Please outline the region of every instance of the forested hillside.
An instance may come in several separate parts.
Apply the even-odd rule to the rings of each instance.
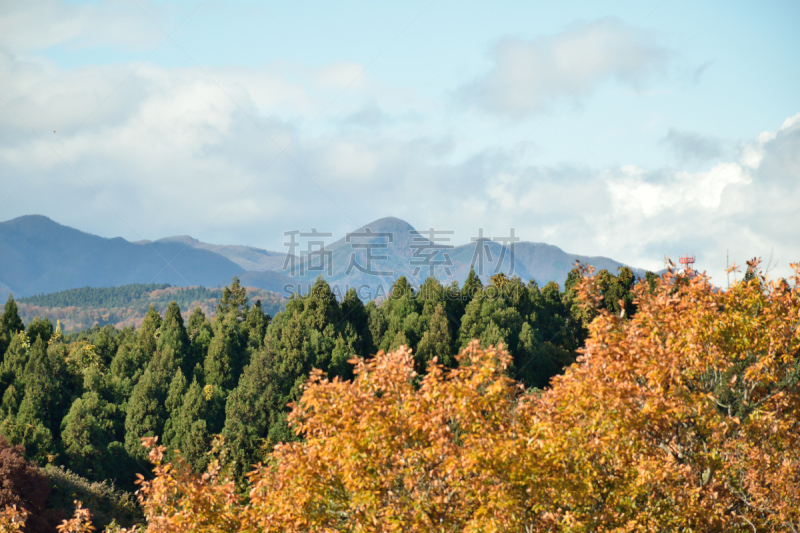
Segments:
[[[223,290],[203,287],[173,287],[168,284],[133,284],[124,286],[99,288],[87,287],[17,299],[19,313],[24,323],[28,324],[37,317],[47,318],[52,322],[60,321],[63,332],[82,330],[97,326],[113,325],[117,328],[141,325],[151,305],[162,314],[171,302],[175,302],[182,310],[183,319],[188,320],[190,312],[199,307],[206,315],[214,316],[219,300],[223,294]],[[265,313],[273,315],[285,306],[285,300],[279,294],[248,286],[247,293],[251,301],[260,301]]]
[[[139,328],[99,327],[67,335],[46,319],[35,319],[25,328],[12,296],[6,305],[0,329],[0,432],[10,443],[24,446],[26,457],[39,464],[61,465],[91,481],[108,480],[131,491],[136,473],[147,473],[151,467],[140,439],[157,435],[170,450],[177,449],[196,472],[206,468],[214,434],[223,435],[227,465],[240,482],[252,464],[264,459],[275,444],[297,438],[287,425],[288,405],[299,399],[306,379],[314,367],[346,380],[353,377],[350,359],[405,345],[414,349],[415,368],[422,374],[434,358],[447,366],[456,366],[454,355],[475,338],[487,345],[503,343],[514,356],[508,374],[529,387],[545,387],[551,378],[574,360],[585,337],[589,318],[577,305],[574,272],[564,289],[552,282],[542,287],[498,274],[485,288],[473,272],[464,284],[444,286],[430,278],[415,292],[403,277],[395,282],[390,297],[379,304],[360,301],[353,289],[339,302],[326,282],[319,278],[309,295],[289,299],[284,310],[272,316],[259,303],[251,305],[238,279],[222,291],[213,319],[196,307],[185,321],[178,303],[170,303],[162,315],[151,307]],[[630,292],[635,280],[630,270],[615,276],[604,272],[610,310],[633,314]],[[118,303],[115,291],[86,289],[75,292],[88,305]],[[38,304],[60,303],[65,295],[33,297]],[[150,286],[124,288],[125,295],[147,294]]]

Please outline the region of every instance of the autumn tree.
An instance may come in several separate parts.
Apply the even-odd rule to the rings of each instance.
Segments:
[[[800,528],[800,418],[796,409],[800,402],[800,290],[797,277],[769,283],[762,275],[719,291],[702,274],[688,279],[667,274],[652,287],[639,283],[633,290],[637,311],[631,319],[605,307],[602,277],[584,275],[574,288],[594,315],[581,357],[546,390],[529,395],[506,376],[513,359],[507,352],[470,343],[460,356],[458,369],[432,365],[421,379],[415,373],[413,355],[405,348],[367,360],[357,358],[354,381],[333,380],[316,370],[288,419],[302,440],[276,446],[250,476],[246,500],[237,499],[233,484],[215,462],[205,477],[192,476],[187,466],[158,464],[164,449],[154,448],[157,479],[142,485],[143,503],[153,532],[209,528],[227,531],[648,531],[793,531]]]
[[[50,488],[47,478],[37,467],[26,460],[22,446],[12,446],[0,435],[0,503],[0,510],[14,508],[27,518],[24,531],[32,533],[43,533],[52,531],[56,521],[52,511],[46,510]],[[23,529],[13,529],[11,524],[7,524],[8,531],[20,531]],[[2,518],[0,524],[5,525]]]

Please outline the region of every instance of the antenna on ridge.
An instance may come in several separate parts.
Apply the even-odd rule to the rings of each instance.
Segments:
[[[693,266],[695,262],[695,256],[686,254],[680,257],[679,261],[683,268],[683,271],[690,276],[694,274],[694,270]]]

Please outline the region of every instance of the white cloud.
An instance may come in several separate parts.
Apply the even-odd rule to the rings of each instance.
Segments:
[[[54,45],[77,48],[101,45],[112,45],[127,49],[137,50],[152,49],[164,39],[165,35],[149,17],[153,17],[164,30],[170,32],[174,27],[166,26],[164,18],[180,20],[181,16],[161,4],[143,0],[139,0],[135,3],[122,0],[102,0],[86,5],[61,2],[57,0],[27,0],[23,2],[0,2],[0,47],[17,51],[44,50]]]
[[[753,256],[762,256],[765,262],[773,255],[772,275],[786,276],[790,275],[789,262],[800,261],[800,243],[795,235],[800,216],[800,120],[789,120],[780,129],[762,134],[743,146],[741,160],[721,162],[697,172],[668,169],[649,170],[633,166],[623,166],[602,171],[574,168],[534,168],[507,170],[487,180],[481,210],[490,214],[497,225],[514,227],[528,240],[542,239],[576,253],[607,256],[645,268],[662,268],[661,257],[690,252],[698,255],[698,267],[711,273],[718,283],[723,283],[726,253],[740,265]],[[467,216],[459,223],[467,225]]]
[[[542,111],[567,96],[578,97],[587,95],[605,80],[611,78],[635,87],[640,86],[656,67],[665,63],[668,52],[655,44],[644,34],[613,19],[604,19],[591,23],[578,24],[561,33],[529,40],[506,38],[496,45],[493,52],[494,66],[491,71],[460,90],[462,96],[465,100],[491,112],[512,116],[528,115]]]

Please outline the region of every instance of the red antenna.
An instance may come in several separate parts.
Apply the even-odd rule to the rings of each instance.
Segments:
[[[679,261],[685,270],[689,272],[693,272],[693,266],[695,262],[695,258],[694,255],[684,255],[680,257]]]

